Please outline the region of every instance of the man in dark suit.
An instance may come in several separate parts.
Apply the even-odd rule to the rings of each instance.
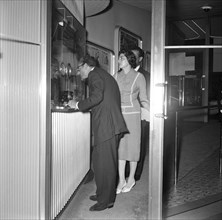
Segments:
[[[142,109],[141,118],[141,143],[140,156],[140,160],[138,161],[137,168],[135,174],[135,179],[136,181],[140,180],[140,179],[142,172],[145,158],[147,150],[149,143],[149,113],[144,110],[144,112]],[[144,51],[139,47],[135,47],[131,48],[131,50],[135,55],[136,57],[137,68],[136,66],[135,70],[143,74],[146,80],[147,94],[149,100],[150,98],[150,75],[148,71],[144,70],[141,66],[144,56]]]
[[[76,103],[75,100],[70,101],[69,105],[78,109],[81,111],[86,111],[91,109],[92,121],[92,130],[94,138],[94,143],[92,155],[92,161],[94,170],[96,187],[97,185],[96,195],[90,196],[90,199],[98,202],[90,208],[89,211],[99,211],[113,207],[116,196],[116,190],[118,162],[118,147],[120,138],[124,133],[128,132],[121,110],[120,94],[118,86],[114,78],[103,69],[96,67],[96,60],[88,55],[79,61],[78,70],[82,80],[88,78],[89,92],[89,97]]]

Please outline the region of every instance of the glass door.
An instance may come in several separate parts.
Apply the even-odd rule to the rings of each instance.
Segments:
[[[210,114],[210,99],[217,99],[217,94],[221,93],[221,87],[217,88],[214,80],[222,70],[220,62],[216,61],[219,55],[222,61],[222,55],[221,51],[222,45],[218,39],[222,39],[222,32],[217,31],[217,27],[222,24],[222,13],[215,15],[213,11],[208,14],[199,7],[199,13],[195,4],[189,4],[189,12],[184,8],[186,3],[178,1],[176,6],[174,1],[166,1],[166,9],[165,60],[165,81],[167,81],[168,92],[166,104],[167,106],[167,118],[164,122],[163,164],[163,217],[170,217],[208,204],[217,200],[221,192],[221,180],[219,168],[220,134],[220,126],[219,117],[212,118]],[[176,12],[172,15],[172,10],[176,8],[180,11],[180,15]],[[211,174],[210,167],[214,167],[214,175]],[[219,73],[215,72],[216,68]]]
[[[220,140],[220,126],[218,121],[216,120],[211,123],[208,110],[209,100],[217,96],[218,90],[221,95],[221,89],[211,83],[216,81],[220,82],[219,76],[219,72],[222,72],[221,67],[222,53],[221,54],[222,45],[221,41],[222,31],[219,27],[222,23],[221,4],[216,4],[220,1],[213,1],[215,5],[213,10],[209,13],[212,7],[208,10],[196,4],[196,1],[190,2],[178,0],[157,1],[152,0],[152,25],[151,48],[151,87],[150,92],[151,96],[150,117],[149,182],[149,219],[158,219],[170,217],[180,212],[185,212],[192,208],[196,207],[204,201],[213,201],[221,192],[221,181],[219,173],[219,150],[221,153]],[[209,167],[213,167],[213,176],[209,176],[207,171],[210,171]],[[171,56],[179,56],[179,60],[172,62]],[[204,186],[206,190],[197,186]],[[173,63],[175,66],[171,72]],[[214,186],[207,183],[214,183]],[[196,206],[188,206],[191,204]]]
[[[168,53],[168,60],[165,61],[169,63],[169,68],[168,68],[166,77],[169,85],[169,105],[175,108],[185,106],[202,106],[202,97],[204,96],[205,88],[205,76],[203,73],[203,51],[201,50],[198,52],[185,52],[185,49],[184,52],[180,52],[172,51]]]

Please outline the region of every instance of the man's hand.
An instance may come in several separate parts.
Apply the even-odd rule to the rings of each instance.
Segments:
[[[76,109],[76,103],[78,103],[74,100],[70,100],[68,103],[68,105],[72,108]]]
[[[150,120],[150,112],[146,109],[142,107],[141,108],[141,120],[145,120],[149,122]]]

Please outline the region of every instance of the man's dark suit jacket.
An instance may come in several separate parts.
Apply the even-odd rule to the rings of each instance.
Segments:
[[[89,73],[88,77],[89,93],[89,97],[83,100],[78,103],[78,107],[80,111],[85,111],[91,109],[92,115],[92,129],[94,137],[94,145],[97,145],[105,141],[111,139],[115,135],[124,133],[128,132],[124,119],[121,112],[121,107],[120,94],[118,86],[115,79],[111,75],[101,68],[96,67]]]
[[[150,76],[149,72],[145,70],[141,67],[138,69],[138,72],[142,73],[144,76],[146,80],[146,86],[148,95],[148,99],[150,99]]]

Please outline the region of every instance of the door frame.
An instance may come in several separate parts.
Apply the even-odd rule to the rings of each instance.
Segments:
[[[152,0],[152,4],[151,41],[151,65],[150,96],[150,124],[149,157],[149,204],[148,219],[162,219],[162,197],[163,175],[163,157],[164,123],[164,107],[165,73],[165,34],[166,0],[160,0],[158,1]]]

